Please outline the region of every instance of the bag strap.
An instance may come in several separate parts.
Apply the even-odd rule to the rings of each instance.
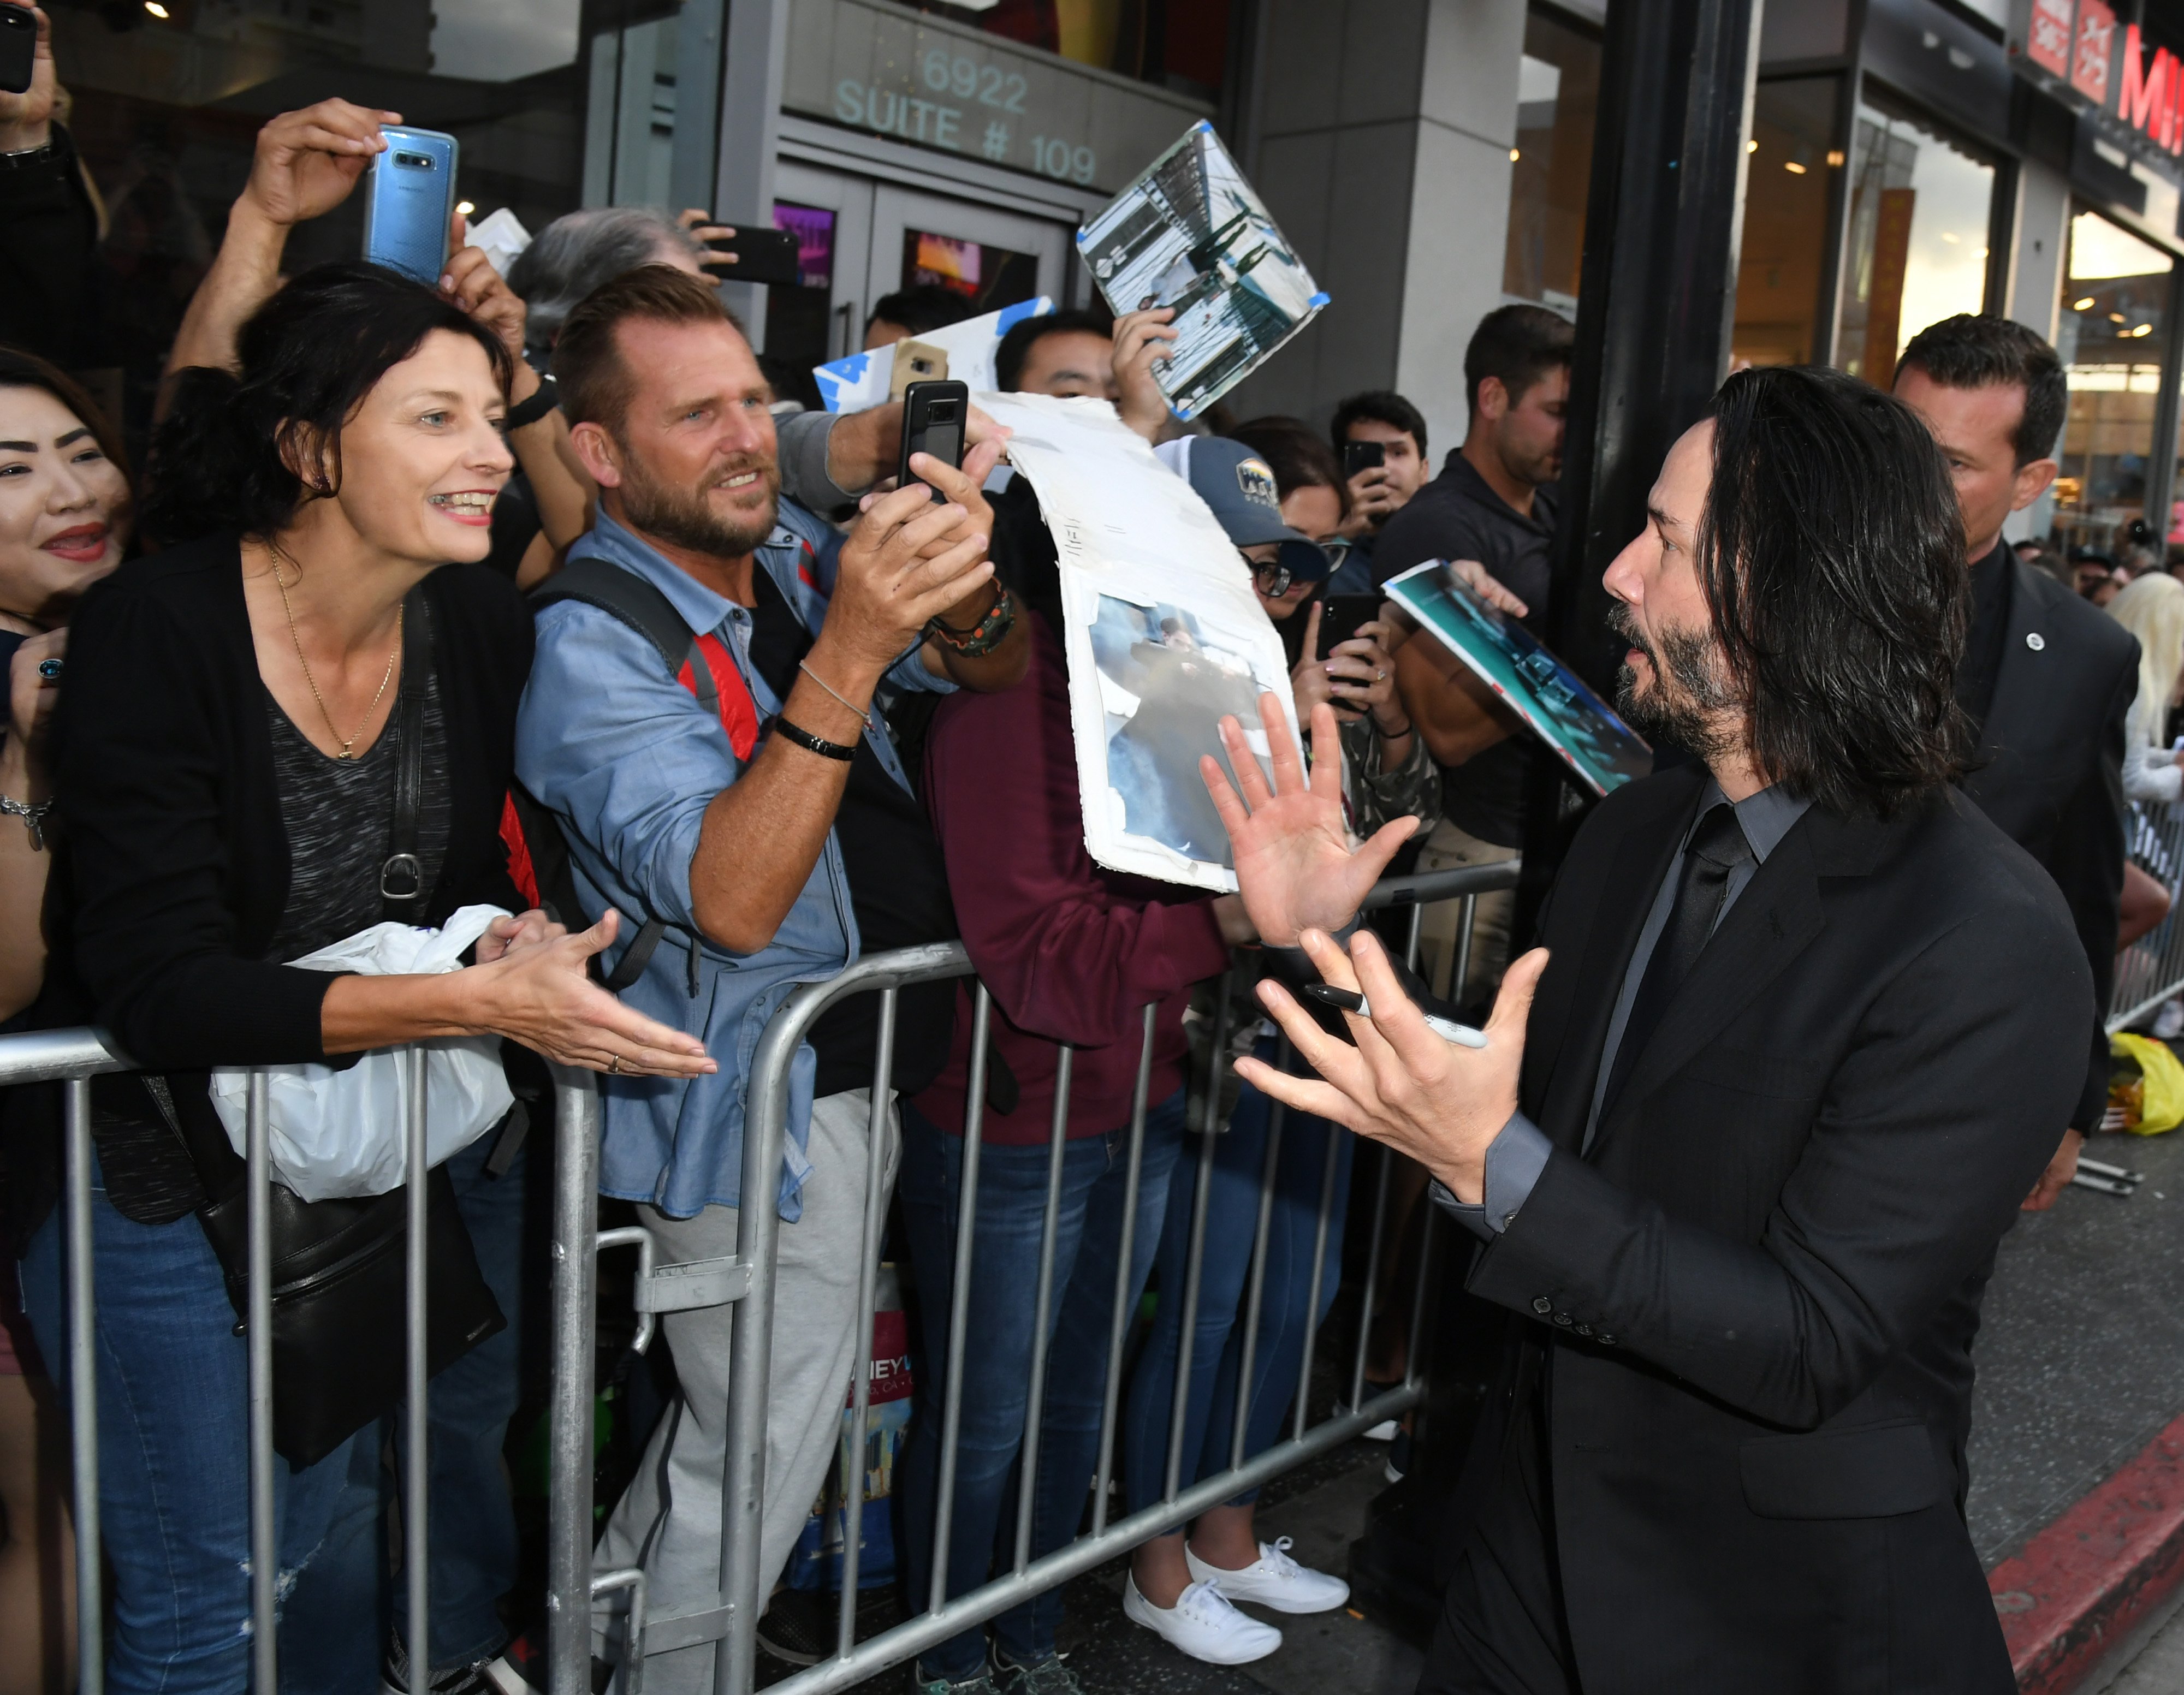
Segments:
[[[658,652],[670,675],[681,680],[687,668],[687,685],[710,716],[719,717],[720,703],[710,668],[698,648],[698,637],[662,591],[634,573],[594,556],[569,561],[531,596],[535,609],[572,599],[598,608],[644,636]]]
[[[572,599],[604,611],[646,638],[660,655],[671,676],[688,687],[710,717],[722,719],[721,696],[702,642],[662,591],[638,575],[604,559],[589,556],[568,562],[530,596],[535,609]],[[601,985],[610,992],[620,993],[635,983],[642,975],[668,927],[663,920],[649,914]],[[694,1000],[699,992],[698,949],[691,948],[689,992]]]
[[[383,919],[413,925],[421,920],[426,894],[418,850],[421,802],[425,704],[432,662],[432,623],[421,584],[405,598],[403,618],[403,674],[398,701],[399,740],[388,857],[382,864],[380,879]]]

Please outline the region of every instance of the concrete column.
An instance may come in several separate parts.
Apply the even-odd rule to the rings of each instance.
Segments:
[[[738,0],[730,7],[726,26],[726,64],[721,83],[718,165],[711,211],[726,223],[771,226],[791,0]],[[764,348],[766,290],[763,285],[724,282],[720,289],[723,302],[744,319],[755,347]]]
[[[2070,192],[2065,175],[2032,157],[2023,159],[2017,172],[2017,203],[2013,220],[2014,246],[2005,314],[2053,343],[2066,250]]]
[[[1229,397],[1240,416],[1287,411],[1323,424],[1340,397],[1368,387],[1397,387],[1424,411],[1435,458],[1460,442],[1465,425],[1462,352],[1480,316],[1501,303],[1524,0],[1268,0],[1256,72],[1256,157],[1242,162],[1277,220],[1332,301],[1318,320]]]

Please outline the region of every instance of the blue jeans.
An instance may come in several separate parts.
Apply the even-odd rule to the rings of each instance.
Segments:
[[[1299,1386],[1304,1339],[1324,1320],[1340,1281],[1343,1229],[1356,1140],[1349,1132],[1314,1116],[1288,1110],[1284,1116],[1244,1450],[1246,1459],[1274,1445]],[[1213,1159],[1179,1475],[1182,1488],[1228,1468],[1233,1442],[1243,1342],[1242,1308],[1248,1287],[1269,1124],[1268,1098],[1245,1083]],[[1175,1164],[1158,1256],[1160,1295],[1153,1326],[1131,1381],[1125,1424],[1127,1506],[1134,1513],[1162,1498],[1200,1149],[1195,1137]],[[1318,1310],[1308,1313],[1319,1207],[1330,1135],[1335,1137],[1335,1177]],[[1272,1064],[1274,1044],[1262,1041],[1258,1057]],[[1251,1490],[1237,1497],[1234,1505],[1256,1498]]]
[[[216,1261],[194,1217],[151,1227],[125,1220],[93,1192],[101,1353],[100,1401],[103,1532],[116,1573],[116,1628],[108,1678],[114,1691],[234,1691],[248,1681],[247,1359]],[[432,1656],[436,1670],[465,1664],[494,1653],[507,1639],[496,1603],[516,1582],[516,1532],[500,1448],[517,1399],[523,1158],[498,1181],[483,1173],[495,1139],[488,1134],[448,1162],[461,1213],[508,1327],[437,1375],[431,1384]],[[389,1422],[400,1448],[407,1435],[399,1417],[368,1426],[304,1473],[276,1464],[282,1551],[280,1659],[284,1694],[376,1695],[380,1646],[388,1612],[406,1629],[406,1585],[385,1581],[384,1507],[398,1484],[381,1462]],[[36,1236],[24,1268],[26,1303],[48,1360],[64,1358],[66,1338],[58,1212]]]
[[[1014,1562],[1019,1449],[1026,1430],[1039,1250],[1047,1191],[1049,1147],[986,1144],[981,1150],[960,1437],[946,1592],[951,1598],[972,1590]],[[1128,1127],[1068,1141],[1063,1161],[1031,1554],[1035,1560],[1076,1537],[1095,1466],[1124,1202]],[[920,1412],[905,1458],[905,1564],[911,1601],[922,1609],[930,1592],[939,1461],[939,1431],[963,1137],[940,1129],[905,1102],[900,1192],[922,1314],[925,1349]],[[1182,1139],[1184,1096],[1181,1091],[1148,1110],[1129,1285],[1131,1303],[1142,1292],[1162,1228],[1162,1212]],[[1062,1592],[1052,1590],[999,1616],[994,1633],[1012,1659],[1028,1664],[1053,1656]],[[922,1675],[961,1681],[985,1664],[984,1631],[973,1627],[920,1655]]]
[[[92,1208],[96,1298],[102,1531],[114,1581],[106,1686],[117,1695],[233,1695],[248,1684],[249,1570],[246,1341],[238,1335],[218,1263],[194,1216],[159,1226],[132,1223],[112,1209],[95,1169]],[[275,1465],[281,1601],[281,1661],[284,1695],[376,1695],[378,1609],[346,1608],[339,1599],[375,1576],[371,1515],[354,1511],[353,1481],[377,1473],[376,1432],[368,1429],[304,1472]],[[64,1396],[70,1381],[59,1208],[32,1238],[22,1270],[25,1304],[46,1360]]]

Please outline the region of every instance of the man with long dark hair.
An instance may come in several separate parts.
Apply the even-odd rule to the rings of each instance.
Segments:
[[[1946,464],[1916,414],[1838,373],[1796,367],[1739,373],[1671,452],[1650,498],[1648,524],[1606,573],[1628,649],[1624,709],[1700,756],[1609,795],[1580,830],[1546,909],[1542,947],[1511,967],[1479,1049],[1435,1035],[1371,933],[1335,941],[1402,828],[1348,853],[1331,782],[1278,761],[1273,790],[1240,761],[1240,800],[1207,762],[1251,918],[1294,972],[1367,997],[1336,1039],[1271,981],[1264,1000],[1323,1082],[1240,1064],[1268,1094],[1399,1148],[1434,1172],[1439,1198],[1481,1242],[1467,1286],[1511,1314],[1504,1364],[1457,1496],[1464,1523],[1423,1690],[1646,1695],[1663,1689],[2007,1692],[2013,1675],[1964,1515],[1974,1333],[1994,1253],[2077,1094],[2092,1000],[2082,949],[2053,880],[1953,786],[1966,566]]]

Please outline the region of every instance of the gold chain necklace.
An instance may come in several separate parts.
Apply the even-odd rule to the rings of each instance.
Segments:
[[[396,640],[380,685],[361,722],[348,738],[342,737],[314,677],[301,644],[287,586],[279,567],[284,560],[296,569],[300,581],[302,569],[285,551],[270,543],[269,548],[276,554],[275,581],[281,597],[297,657],[329,733],[341,745],[337,759],[348,761],[354,757],[350,749],[369,724],[386,692],[402,651],[404,607],[398,605]]]

